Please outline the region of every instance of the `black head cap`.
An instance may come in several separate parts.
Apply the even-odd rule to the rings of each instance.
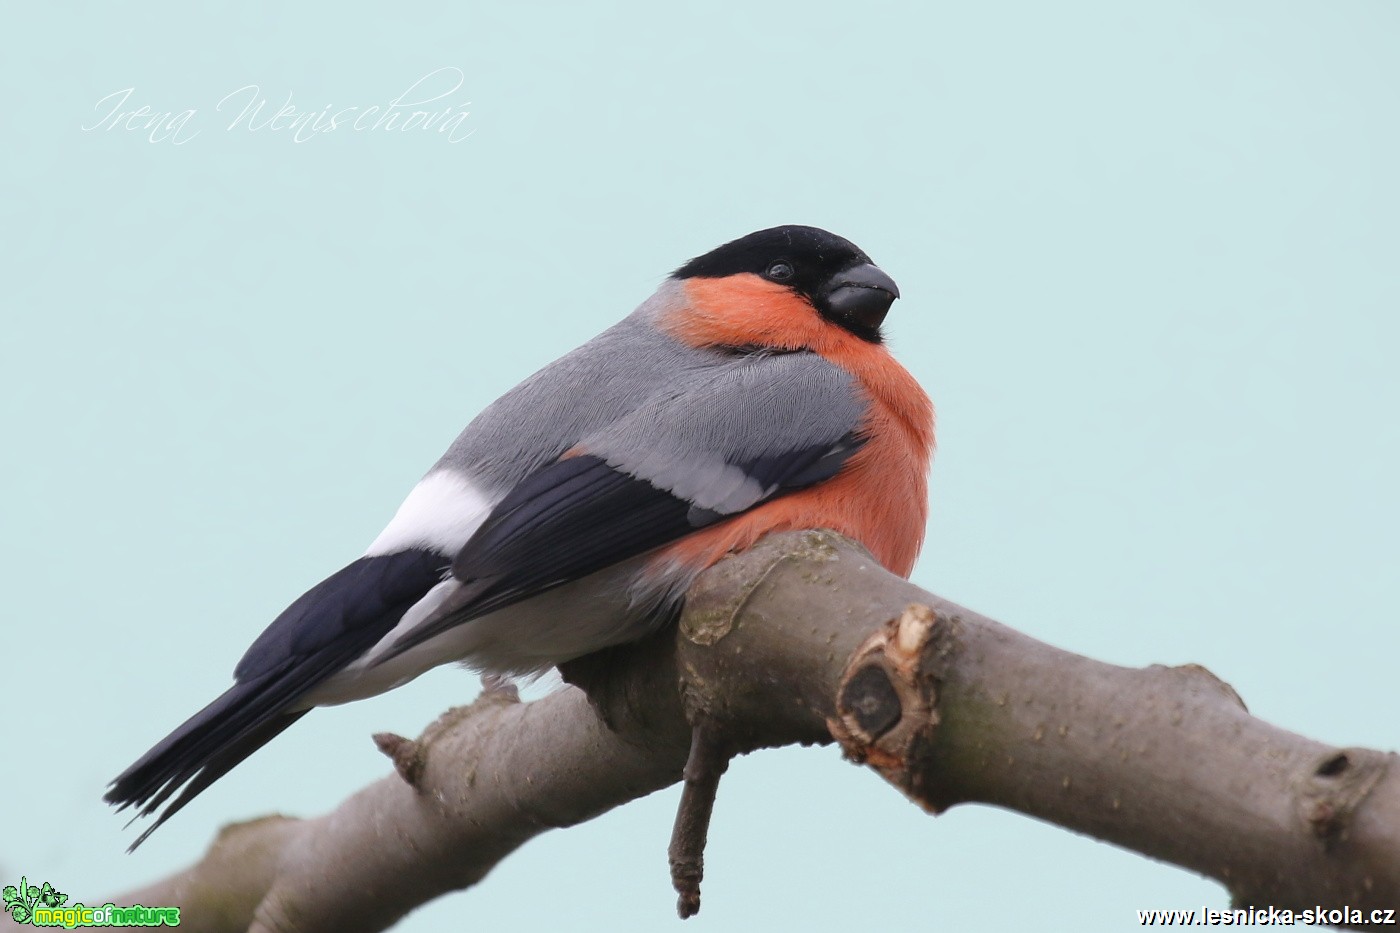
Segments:
[[[748,272],[784,286],[807,298],[821,315],[863,339],[878,343],[881,338],[879,327],[892,302],[900,295],[894,282],[871,262],[870,258],[850,241],[824,230],[810,226],[788,225],[759,231],[729,242],[688,262],[673,273],[673,278],[716,278]]]

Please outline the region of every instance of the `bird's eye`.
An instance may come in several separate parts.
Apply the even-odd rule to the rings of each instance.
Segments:
[[[785,281],[792,278],[795,272],[791,264],[779,261],[774,263],[768,267],[765,274],[767,278],[777,281]]]

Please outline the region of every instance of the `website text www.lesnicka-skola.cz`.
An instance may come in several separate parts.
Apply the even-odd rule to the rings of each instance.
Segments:
[[[1327,926],[1371,924],[1380,925],[1397,925],[1397,910],[1393,908],[1366,909],[1346,907],[1326,907],[1318,906],[1299,911],[1272,907],[1254,907],[1235,909],[1216,909],[1212,908],[1163,910],[1138,910],[1137,915],[1140,926],[1192,927],[1198,926]]]

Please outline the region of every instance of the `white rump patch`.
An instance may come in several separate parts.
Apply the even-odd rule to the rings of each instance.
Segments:
[[[415,486],[390,522],[365,552],[365,556],[375,556],[397,552],[412,547],[432,547],[447,555],[454,555],[477,530],[489,513],[495,502],[459,473],[447,468],[428,475]]]

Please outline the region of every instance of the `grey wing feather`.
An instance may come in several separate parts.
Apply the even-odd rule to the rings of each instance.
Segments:
[[[814,353],[797,353],[739,356],[707,373],[701,385],[693,374],[684,388],[658,394],[627,416],[584,437],[579,447],[613,467],[689,501],[694,508],[725,515],[743,511],[775,492],[773,483],[755,463],[800,451],[830,451],[859,429],[869,406],[850,374]]]
[[[520,383],[483,410],[459,436],[432,470],[451,469],[502,494],[557,458],[584,437],[632,413],[676,380],[685,381],[689,373],[709,370],[716,362],[717,352],[684,345],[656,327],[658,318],[671,314],[684,299],[678,283],[668,282],[629,316]]]

